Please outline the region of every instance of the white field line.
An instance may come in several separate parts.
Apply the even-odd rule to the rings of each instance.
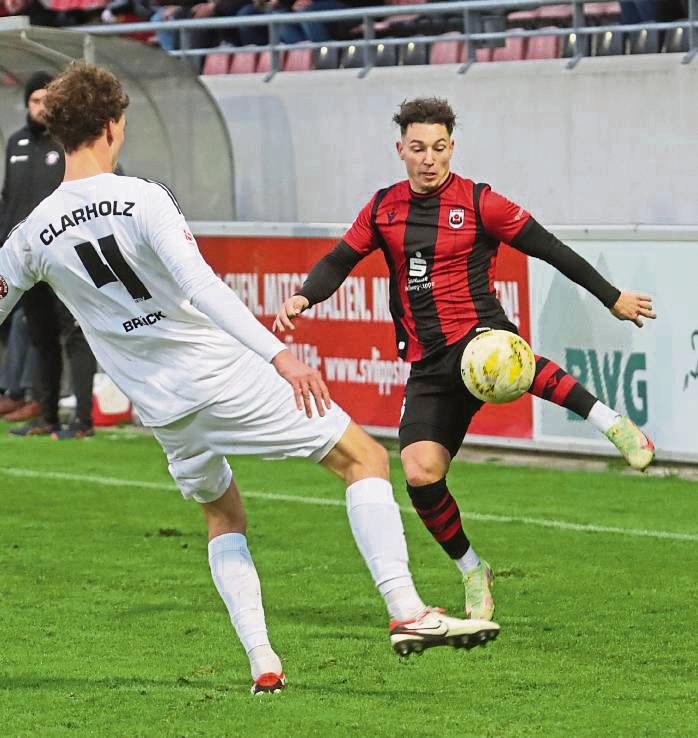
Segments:
[[[570,530],[590,533],[619,535],[694,542],[698,542],[698,534],[656,530],[614,527],[591,524],[580,524],[557,520],[534,518],[522,516],[506,516],[465,511],[460,516],[465,519],[508,524],[518,524],[562,530]],[[6,476],[42,479],[51,479],[78,482],[113,487],[134,487],[142,489],[153,489],[171,491],[177,491],[174,484],[59,472],[43,471],[21,468],[6,468],[1,471]],[[291,495],[244,490],[243,497],[275,501],[291,502],[321,506],[345,507],[345,500]],[[400,507],[402,513],[415,513],[412,507]]]

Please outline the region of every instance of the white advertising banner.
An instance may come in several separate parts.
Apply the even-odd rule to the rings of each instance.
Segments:
[[[657,321],[646,320],[643,328],[617,320],[596,299],[548,265],[536,259],[529,259],[529,284],[531,303],[531,332],[534,351],[556,361],[601,400],[634,420],[655,442],[658,458],[692,461],[698,460],[698,240],[651,239],[619,234],[606,239],[588,234],[579,239],[568,237],[561,228],[557,234],[619,288],[642,292],[653,296]],[[540,445],[553,444],[608,449],[608,443],[591,425],[552,403],[537,400],[534,404],[534,438]]]

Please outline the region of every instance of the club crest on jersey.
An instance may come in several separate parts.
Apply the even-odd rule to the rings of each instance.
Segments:
[[[0,274],[0,299],[4,299],[8,295],[9,289],[7,282],[4,277]]]
[[[454,229],[459,229],[463,227],[465,219],[465,210],[461,208],[452,208],[449,213],[449,226]]]
[[[53,150],[46,153],[45,162],[48,166],[52,166],[57,164],[60,159],[60,155],[58,151]]]

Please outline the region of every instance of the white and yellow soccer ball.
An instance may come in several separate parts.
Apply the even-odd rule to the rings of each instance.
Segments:
[[[464,350],[461,360],[461,373],[465,386],[475,397],[483,401],[497,404],[510,402],[520,397],[531,387],[535,373],[535,357],[529,344],[521,337],[509,331],[496,329],[483,332],[470,341]]]

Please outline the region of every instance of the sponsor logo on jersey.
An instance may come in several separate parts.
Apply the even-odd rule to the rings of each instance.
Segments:
[[[12,155],[9,160],[11,165],[17,162],[24,162],[28,160],[30,156],[26,155]]]
[[[394,210],[389,211],[387,215],[388,219],[388,223],[391,225],[397,214],[396,210],[392,209]]]
[[[132,210],[136,203],[128,201],[121,203],[115,200],[111,201],[106,200],[98,203],[94,203],[62,215],[60,219],[60,224],[50,224],[40,232],[40,239],[44,245],[50,245],[54,239],[63,234],[67,229],[89,221],[96,218],[112,215],[116,216],[133,217]]]
[[[196,242],[193,236],[188,230],[185,229],[183,230],[186,240],[192,243]]]
[[[449,226],[454,229],[459,229],[463,227],[465,220],[465,210],[461,208],[452,208],[449,213]]]
[[[9,288],[7,282],[4,277],[0,274],[0,299],[4,299],[9,293]]]
[[[152,325],[167,317],[162,311],[156,311],[158,312],[148,314],[143,316],[137,316],[123,323],[124,331],[127,333],[139,328]]]
[[[60,160],[60,155],[58,151],[52,150],[46,153],[45,162],[48,166],[53,166],[57,164]]]
[[[25,146],[29,145],[30,141],[29,139],[25,138],[23,139],[21,139],[17,142],[18,146]]]
[[[408,273],[406,289],[407,292],[418,292],[424,290],[431,289],[433,284],[428,273],[428,263],[426,259],[422,257],[422,253],[418,251],[408,260]]]
[[[411,257],[409,260],[409,277],[420,278],[425,277],[427,270],[427,261],[421,257],[421,253],[417,252],[415,257]]]

